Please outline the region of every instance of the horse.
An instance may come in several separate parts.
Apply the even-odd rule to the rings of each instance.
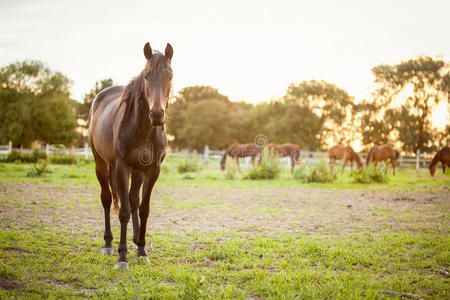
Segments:
[[[245,144],[240,144],[236,142],[235,142],[229,146],[226,151],[222,158],[220,163],[221,167],[221,170],[224,171],[226,167],[226,161],[228,156],[229,156],[235,160],[237,165],[238,171],[239,172],[241,172],[239,164],[239,158],[242,157],[251,157],[253,165],[255,162],[256,157],[260,154],[260,148],[254,144],[253,143]]]
[[[96,175],[101,187],[100,197],[104,211],[105,224],[103,254],[108,255],[113,253],[112,242],[113,238],[110,223],[110,217],[111,197],[114,201],[114,211],[119,214],[120,226],[120,243],[118,249],[119,257],[115,269],[129,269],[127,258],[127,226],[131,213],[133,229],[133,241],[137,246],[137,255],[139,259],[149,262],[145,248],[145,241],[147,219],[149,214],[149,205],[152,189],[160,173],[160,166],[165,157],[167,143],[165,123],[167,119],[167,112],[172,85],[172,73],[171,62],[173,54],[173,47],[167,43],[164,54],[157,51],[153,52],[150,44],[146,43],[144,47],[144,55],[146,59],[145,68],[125,86],[112,86],[100,92],[93,101],[89,115],[89,140],[94,157]],[[139,199],[139,192],[142,184],[142,202]],[[131,187],[128,186],[131,175]]]
[[[399,152],[388,145],[384,145],[380,146],[373,146],[369,152],[366,159],[366,163],[367,167],[373,161],[376,167],[379,161],[384,161],[386,164],[385,175],[387,172],[387,161],[389,158],[393,168],[393,175],[395,175],[395,165],[396,159],[400,156]]]
[[[442,163],[443,174],[445,175],[445,170],[446,164],[450,169],[450,147],[446,146],[436,153],[436,154],[433,158],[429,166],[429,171],[431,176],[433,177],[435,173],[435,167],[438,162]]]
[[[267,147],[271,156],[276,155],[283,157],[290,157],[291,161],[291,173],[293,173],[295,167],[295,163],[299,160],[300,156],[300,153],[299,146],[295,144],[286,143],[284,144],[280,144],[268,143]]]
[[[334,166],[337,159],[341,160],[342,159],[344,160],[343,164],[342,169],[344,169],[347,162],[350,161],[351,167],[351,172],[353,169],[353,163],[355,160],[358,168],[358,169],[362,169],[363,164],[360,157],[354,150],[351,146],[336,145],[332,147],[328,150],[328,153],[330,161],[329,163],[331,171],[332,170]]]

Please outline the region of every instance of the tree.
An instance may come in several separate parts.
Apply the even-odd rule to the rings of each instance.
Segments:
[[[92,103],[98,93],[99,93],[104,89],[113,85],[113,80],[111,78],[105,79],[96,82],[94,88],[84,95],[83,99],[83,103],[78,104],[77,114],[77,118],[82,120],[85,121],[81,125],[82,127],[87,128],[89,113]]]
[[[198,136],[199,139],[192,140],[192,135],[184,129],[187,126],[192,129],[192,126],[197,126],[193,132],[197,132],[196,128],[204,128],[206,133],[212,130],[204,127],[207,123],[207,117],[216,111],[218,115],[222,108],[232,103],[227,97],[219,93],[218,90],[210,86],[193,86],[183,88],[178,94],[174,103],[169,106],[168,133],[174,137],[171,146],[178,148],[183,148],[187,147],[191,148],[200,149],[206,144],[213,148],[216,144]],[[198,114],[192,110],[192,106],[199,110]],[[204,101],[211,101],[202,104],[198,104]],[[206,115],[202,116],[204,112]]]
[[[320,145],[320,128],[321,130],[320,118],[313,113],[308,107],[293,101],[272,101],[269,103],[263,103],[256,106],[255,111],[253,115],[259,134],[263,134],[267,136],[268,142],[279,143],[293,143],[297,144],[303,149],[316,150]]]
[[[34,140],[39,140],[49,143],[58,143],[70,144],[76,137],[75,129],[76,123],[74,101],[69,98],[69,91],[70,83],[69,79],[59,72],[54,72],[45,67],[41,61],[24,61],[13,63],[0,69],[0,105],[2,109],[0,113],[0,142],[5,143],[11,140],[15,146],[22,146],[29,147]]]
[[[343,142],[347,137],[344,133],[352,129],[352,127],[348,125],[352,123],[351,112],[354,104],[353,98],[349,96],[347,92],[333,84],[323,81],[309,80],[311,81],[304,81],[297,85],[291,84],[288,88],[286,95],[284,97],[284,101],[288,103],[290,102],[295,103],[301,107],[305,113],[309,111],[317,116],[319,124],[316,125],[319,127],[318,133],[321,146],[328,143]],[[304,117],[300,115],[299,117]]]
[[[372,105],[374,111],[367,111],[362,114],[363,132],[363,137],[366,141],[377,142],[391,142],[399,141],[402,145],[403,150],[410,152],[427,151],[437,148],[434,140],[439,134],[433,126],[431,116],[434,107],[441,101],[449,101],[448,97],[450,85],[449,63],[444,61],[440,58],[433,58],[426,56],[420,56],[394,65],[378,65],[371,70],[375,76],[375,89],[371,101],[365,101],[362,105]],[[374,128],[378,129],[379,133],[369,131]]]

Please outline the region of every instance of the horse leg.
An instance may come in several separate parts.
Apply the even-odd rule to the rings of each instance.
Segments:
[[[240,165],[239,164],[239,157],[236,156],[235,159],[237,167],[239,173],[241,173]]]
[[[291,157],[291,173],[295,172],[294,171],[295,165],[295,157],[293,154]]]
[[[112,200],[111,195],[108,179],[108,164],[99,158],[95,158],[96,164],[96,175],[99,182],[101,186],[101,198],[102,204],[104,211],[105,225],[104,238],[105,244],[103,248],[103,255],[111,255],[113,252],[112,244],[113,236],[111,231],[110,218],[110,209]]]
[[[350,161],[351,167],[351,174],[353,171],[353,160]]]
[[[139,220],[138,216],[139,198],[139,191],[143,181],[143,177],[142,174],[136,171],[133,171],[131,177],[131,185],[129,193],[129,198],[131,209],[132,220],[133,228],[133,241],[137,246],[137,242],[139,234]]]
[[[149,213],[149,208],[151,193],[154,185],[159,176],[160,170],[159,166],[154,169],[150,170],[149,175],[145,178],[143,186],[142,195],[142,201],[139,207],[139,215],[140,221],[139,234],[137,242],[138,247],[137,252],[137,257],[144,257],[147,263],[148,261],[147,254],[145,248],[146,242],[145,238],[147,221]]]
[[[442,163],[443,174],[445,177],[445,168],[446,170],[445,162],[444,161],[440,162]]]
[[[347,163],[347,159],[345,157],[344,159],[343,165],[342,168],[342,172],[344,170]]]
[[[391,161],[393,169],[393,175],[395,175],[395,160],[393,159],[391,159]]]
[[[119,218],[121,226],[120,237],[120,241],[118,250],[119,254],[119,258],[115,268],[118,269],[128,269],[129,265],[127,259],[127,244],[126,240],[127,230],[127,225],[130,218],[131,210],[128,192],[129,184],[130,170],[122,160],[118,159],[115,166],[115,181],[117,186],[117,190],[120,201],[121,206],[119,212]]]

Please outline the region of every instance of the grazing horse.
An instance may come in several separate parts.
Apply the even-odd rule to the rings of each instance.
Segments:
[[[433,158],[429,166],[429,171],[431,176],[434,176],[435,172],[435,167],[438,162],[442,163],[443,174],[445,175],[445,170],[446,164],[450,169],[450,147],[446,146],[436,153],[436,154]]]
[[[373,146],[369,152],[366,159],[366,165],[369,165],[373,161],[376,167],[379,161],[385,161],[386,165],[385,173],[387,173],[387,161],[389,158],[393,168],[393,175],[395,175],[395,164],[396,160],[399,156],[399,152],[388,145],[384,145],[380,146]]]
[[[126,86],[115,86],[107,88],[98,94],[92,104],[89,119],[89,138],[96,165],[96,175],[101,186],[101,199],[105,215],[104,254],[113,254],[112,243],[113,238],[110,226],[111,195],[113,196],[115,212],[118,211],[121,228],[120,233],[120,243],[118,249],[119,257],[115,268],[122,269],[129,269],[127,258],[127,226],[131,213],[133,229],[133,241],[137,246],[137,256],[148,262],[145,246],[146,225],[149,212],[149,204],[152,189],[160,173],[160,165],[164,159],[167,142],[165,125],[170,94],[172,87],[172,76],[171,61],[173,54],[173,47],[168,43],[163,54],[152,50],[148,42],[144,47],[144,55],[146,59],[145,69]],[[139,191],[143,183],[142,202],[139,201]],[[131,187],[128,186],[131,175]]]
[[[353,169],[353,163],[355,160],[358,168],[358,169],[362,169],[363,164],[360,157],[354,150],[351,146],[336,145],[332,147],[328,150],[328,151],[330,162],[329,161],[330,167],[332,170],[334,166],[337,159],[341,160],[343,159],[344,160],[343,164],[342,169],[344,169],[347,162],[348,161],[350,161],[351,167],[351,172]]]
[[[229,156],[235,160],[237,165],[238,171],[241,172],[239,164],[239,158],[244,157],[251,157],[253,165],[254,163],[255,165],[255,160],[257,156],[258,156],[260,152],[260,148],[258,148],[255,144],[251,143],[247,144],[240,144],[236,142],[232,143],[227,149],[220,162],[222,171],[225,170],[227,157]]]
[[[286,143],[284,144],[277,144],[269,143],[267,146],[270,154],[272,155],[270,156],[277,155],[283,157],[287,157],[287,156],[291,158],[291,173],[293,173],[295,167],[295,163],[300,159],[300,153],[299,146],[295,144]]]

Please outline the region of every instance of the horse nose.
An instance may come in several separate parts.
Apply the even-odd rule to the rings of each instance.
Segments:
[[[153,125],[162,125],[162,124],[164,121],[164,110],[153,110],[153,108],[150,112],[150,118]]]

